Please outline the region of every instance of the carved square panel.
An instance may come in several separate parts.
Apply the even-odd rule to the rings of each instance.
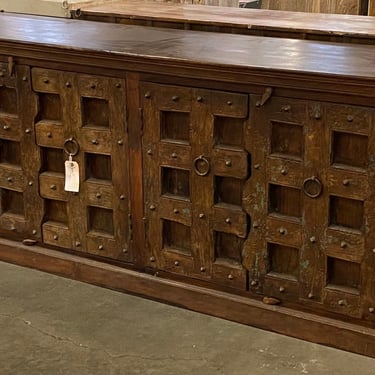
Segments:
[[[0,142],[0,163],[5,163],[15,165],[21,165],[21,152],[20,143],[1,139]]]
[[[162,220],[162,224],[163,250],[168,250],[180,252],[190,256],[191,253],[191,231],[190,227],[174,221],[166,220]]]
[[[351,199],[334,196],[330,196],[330,225],[336,226],[340,226],[354,229],[359,230],[363,230],[364,222],[364,202],[362,201]]]
[[[82,126],[98,127],[102,127],[109,128],[109,108],[108,101],[103,99],[94,98],[82,97]]]
[[[215,232],[215,259],[223,259],[237,264],[241,264],[242,257],[241,255],[244,242],[244,239],[240,238],[235,235],[227,233],[219,232]]]
[[[41,147],[42,153],[42,172],[53,172],[65,174],[65,169],[64,164],[66,159],[65,156],[66,156],[63,150],[61,149],[55,148],[51,148],[43,147],[42,149]]]
[[[67,224],[68,222],[67,207],[66,203],[67,202],[54,200],[46,199],[45,202],[45,211],[44,222],[55,222]]]
[[[185,198],[190,198],[190,171],[186,170],[163,167],[162,170],[162,195],[172,195],[176,197]]]
[[[272,121],[271,136],[271,153],[278,154],[295,158],[303,159],[304,151],[304,141],[303,126],[296,124],[277,121]]]
[[[85,153],[85,167],[86,179],[112,180],[111,156],[107,155],[87,153]]]
[[[285,186],[270,184],[269,187],[269,212],[298,218],[302,217],[302,198],[300,189]]]
[[[62,121],[62,113],[60,96],[58,94],[46,93],[38,93],[39,101],[39,110],[38,114],[37,121],[46,120],[60,122]]]
[[[88,213],[88,226],[89,232],[93,232],[98,234],[102,234],[112,236],[114,235],[114,227],[113,214],[113,210],[109,209],[102,208],[90,206],[89,205],[87,215]]]
[[[336,258],[331,257],[327,257],[327,284],[330,286],[336,286],[357,289],[359,289],[360,285],[360,264],[347,261]]]
[[[299,279],[299,250],[296,248],[273,243],[268,243],[268,255],[269,261],[268,268],[268,272],[272,274],[291,278],[297,280]]]
[[[220,145],[229,146],[242,147],[244,143],[244,120],[238,118],[220,117],[216,116],[214,122],[214,136],[216,144]]]
[[[178,142],[189,143],[190,139],[190,115],[188,112],[160,111],[161,131],[161,140],[173,142]]]
[[[333,163],[357,167],[366,168],[368,161],[368,137],[363,135],[353,134],[342,132],[333,132],[332,151],[332,161]]]
[[[3,114],[12,114],[14,115],[18,113],[17,100],[17,93],[15,89],[11,88],[4,87],[0,87],[0,115]]]
[[[233,178],[223,177],[218,177],[218,175],[215,179],[215,204],[221,203],[225,203],[240,206],[242,206],[242,200],[243,180]]]
[[[1,214],[5,213],[10,214],[20,215],[23,216],[25,215],[24,210],[24,201],[23,194],[20,192],[4,189],[0,189],[1,195]]]

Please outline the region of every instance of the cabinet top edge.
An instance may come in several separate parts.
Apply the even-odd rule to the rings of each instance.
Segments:
[[[2,13],[0,17],[0,42],[8,42],[32,45],[40,48],[64,50],[72,52],[111,54],[118,57],[136,57],[151,61],[158,61],[167,64],[195,64],[199,66],[238,68],[239,70],[256,69],[293,73],[313,74],[335,76],[356,77],[369,80],[375,80],[375,46],[264,37],[182,30],[104,23],[88,21]]]

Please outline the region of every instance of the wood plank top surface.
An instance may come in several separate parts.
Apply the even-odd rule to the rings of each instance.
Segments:
[[[49,51],[61,50],[78,52],[82,56],[99,55],[112,55],[125,61],[127,57],[140,62],[168,63],[174,66],[196,66],[207,69],[208,76],[212,68],[225,69],[229,67],[242,70],[273,70],[290,73],[309,73],[329,75],[343,75],[349,77],[375,78],[375,46],[287,39],[201,32],[196,31],[126,25],[67,19],[62,19],[34,16],[27,16],[1,13],[0,18],[0,54],[2,42],[11,42],[16,54],[17,45],[31,45],[30,49],[41,49]]]
[[[233,27],[241,29],[272,30],[321,34],[329,34],[343,36],[375,38],[375,17],[348,15],[307,13],[256,9],[250,9],[226,7],[161,3],[154,1],[140,1],[126,0],[91,6],[82,6],[79,11],[85,16],[129,18],[135,20],[147,20],[162,21],[174,23],[199,24]]]

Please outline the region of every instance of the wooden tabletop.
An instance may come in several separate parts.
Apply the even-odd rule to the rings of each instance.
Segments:
[[[81,7],[78,12],[83,18],[88,16],[103,20],[116,17],[118,21],[122,19],[160,21],[187,25],[200,24],[233,27],[242,29],[285,31],[309,34],[328,34],[340,36],[371,38],[375,39],[375,17],[356,16],[352,15],[324,14],[253,9],[182,4],[174,4],[143,0],[143,1],[126,0],[111,2],[107,4]]]
[[[87,53],[112,54],[124,60],[135,57],[140,61],[153,61],[159,64],[167,62],[176,66],[186,64],[203,67],[209,72],[211,67],[231,67],[243,69],[274,70],[286,72],[319,73],[317,74],[342,75],[350,77],[360,77],[375,78],[375,46],[347,44],[338,44],[323,42],[250,36],[229,34],[209,33],[195,31],[125,25],[68,19],[61,19],[0,13],[0,54],[2,42],[12,42],[12,48],[25,44],[33,49],[39,46],[46,50],[75,51],[83,56]]]

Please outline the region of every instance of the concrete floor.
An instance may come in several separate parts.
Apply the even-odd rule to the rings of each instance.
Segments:
[[[118,375],[149,374],[172,375],[241,375],[306,374],[375,375],[375,360],[290,338],[234,323],[85,284],[0,262],[0,375],[7,375]]]

